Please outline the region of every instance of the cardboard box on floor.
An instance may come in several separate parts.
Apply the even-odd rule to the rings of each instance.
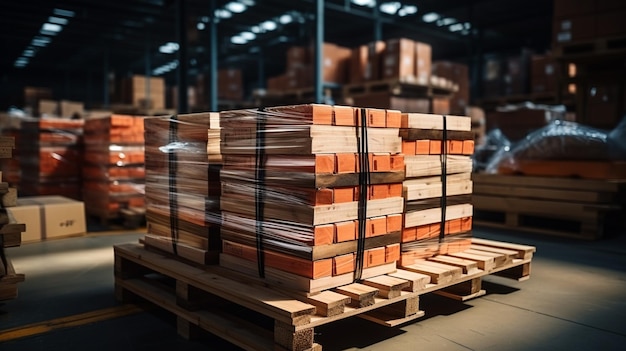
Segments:
[[[6,208],[14,217],[17,223],[22,223],[26,224],[26,231],[22,233],[22,243],[32,242],[55,238],[84,235],[86,232],[86,224],[84,206],[85,203],[60,196],[35,196],[18,198],[16,207]]]

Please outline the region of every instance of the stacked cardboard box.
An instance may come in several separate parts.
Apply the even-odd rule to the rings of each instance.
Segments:
[[[469,70],[467,65],[459,63],[447,61],[437,61],[432,63],[432,72],[433,76],[441,77],[458,84],[458,90],[453,93],[449,100],[450,108],[449,113],[460,115],[465,114],[465,109],[468,105],[470,100]],[[433,108],[433,113],[441,113],[436,111]]]
[[[426,85],[430,83],[432,55],[431,45],[404,38],[399,38],[386,41],[382,71],[382,79],[394,79]]]
[[[524,138],[531,132],[547,125],[552,121],[565,118],[564,113],[558,110],[552,109],[546,106],[537,106],[533,107],[521,106],[509,106],[509,108],[488,112],[486,116],[486,124],[487,130],[492,130],[498,127],[506,137],[512,141],[518,141]]]
[[[31,115],[35,116],[39,116],[40,114],[39,108],[41,100],[50,100],[54,97],[51,89],[39,87],[32,87],[28,86],[24,88],[24,106]]]
[[[85,121],[84,132],[84,162],[82,166],[83,186],[83,196],[86,212],[102,219],[111,219],[121,217],[121,209],[141,210],[145,207],[144,200],[144,184],[145,180],[144,155],[144,140],[143,117],[120,115],[111,115],[107,117],[89,119]]]
[[[319,291],[351,283],[355,277],[369,277],[395,271],[396,262],[399,258],[399,243],[402,220],[403,201],[401,193],[404,165],[399,134],[400,111],[365,109],[324,105],[298,105],[243,111],[221,112],[223,168],[221,175],[222,191],[221,197],[223,253],[220,257],[220,265],[255,276],[263,275],[268,283],[308,292]]]
[[[54,118],[48,119],[31,119],[22,121],[18,139],[18,150],[19,166],[21,171],[19,187],[20,193],[27,196],[48,195],[59,195],[77,199],[81,199],[81,174],[82,150],[83,120],[73,120]]]
[[[22,239],[22,232],[26,231],[25,225],[16,221],[7,209],[16,206],[17,194],[17,190],[7,183],[2,181],[2,175],[0,171],[0,301],[16,298],[18,293],[17,284],[24,281],[24,274],[16,274],[10,259],[6,256],[5,248],[20,246]],[[0,158],[4,159],[8,159],[12,157],[12,153],[15,146],[15,142],[14,138],[8,137],[0,137]]]
[[[77,102],[65,100],[58,101],[52,100],[43,99],[39,100],[38,111],[38,115],[43,118],[57,117],[70,118],[81,118],[85,115],[84,106],[83,102]]]
[[[531,75],[530,79],[531,85],[531,93],[540,93],[549,92],[556,93],[558,88],[558,81],[561,74],[561,66],[555,57],[551,55],[534,55],[531,59]]]
[[[220,192],[219,173],[221,166],[220,141],[220,121],[218,113],[198,113],[164,117],[151,117],[145,119],[146,185],[146,217],[148,234],[145,238],[145,244],[173,254],[190,261],[203,264],[216,263],[221,244],[219,234],[219,198]]]
[[[117,90],[115,100],[120,103],[147,109],[165,109],[165,91],[166,93],[164,77],[152,77],[146,78],[145,76],[135,75],[130,77],[126,77],[121,80]]]
[[[574,2],[563,0],[554,0],[554,7],[553,34],[553,44],[557,46],[593,40],[599,38],[622,36],[626,34],[626,25],[624,21],[626,17],[626,2],[618,0],[582,0]]]
[[[403,184],[405,203],[400,266],[419,271],[422,259],[441,254],[451,254],[465,250],[471,245],[472,208],[471,202],[472,184],[471,180],[472,162],[471,156],[474,151],[474,135],[471,129],[471,121],[469,117],[459,116],[445,116],[409,113],[402,115],[402,127],[400,131],[402,138],[402,146],[406,167],[406,179]]]
[[[240,69],[230,68],[218,70],[217,85],[218,83],[217,96],[219,100],[234,101],[239,101],[243,100],[244,93],[243,84],[243,74]],[[189,91],[190,102],[190,106],[194,106],[201,107],[208,106],[208,101],[209,83],[208,76],[202,74],[198,75],[197,82],[195,87],[189,87],[194,89]]]
[[[386,43],[382,41],[376,41],[352,49],[350,64],[350,73],[349,82],[353,84],[363,83],[362,82],[381,79],[382,61]]]
[[[292,89],[308,88],[313,85],[314,69],[314,48],[310,47],[292,47],[286,52],[287,62],[286,72],[279,76],[269,78],[267,82],[267,89],[271,91],[276,91]],[[325,83],[331,83],[342,84],[348,81],[348,67],[351,55],[351,50],[331,43],[324,43],[322,48],[323,52],[322,65],[322,81]]]

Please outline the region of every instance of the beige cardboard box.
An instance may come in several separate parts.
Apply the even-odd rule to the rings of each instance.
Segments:
[[[32,242],[55,238],[84,235],[86,231],[86,224],[84,207],[84,203],[60,196],[36,196],[34,197],[22,197],[17,200],[17,207],[7,208],[14,217],[17,223],[22,223],[26,224],[26,231],[22,233],[22,242]]]

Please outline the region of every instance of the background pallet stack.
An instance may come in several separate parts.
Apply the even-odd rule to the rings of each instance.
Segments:
[[[626,15],[626,3],[622,1],[608,0],[586,0],[573,3],[565,0],[554,0],[553,37],[554,54],[561,64],[562,71],[572,64],[577,68],[575,76],[562,74],[563,79],[561,85],[575,85],[575,108],[577,121],[596,128],[611,129],[617,125],[626,111],[625,83],[623,77],[626,69],[623,63],[624,51],[626,47],[626,29],[623,21]]]
[[[145,246],[154,248],[174,254],[186,260],[202,264],[217,263],[218,255],[221,244],[219,234],[219,199],[220,193],[219,172],[221,167],[220,138],[220,113],[208,113],[188,114],[163,117],[149,117],[145,119],[146,187],[146,217],[148,234],[144,238]]]
[[[221,175],[222,189],[221,201],[223,253],[220,257],[220,265],[253,276],[263,276],[272,284],[307,292],[316,292],[351,283],[356,275],[364,278],[394,272],[398,258],[403,202],[401,191],[404,165],[398,129],[400,125],[400,111],[365,109],[324,105],[299,105],[255,110],[221,112],[223,168]]]
[[[400,264],[403,268],[422,273],[423,259],[438,255],[452,254],[468,249],[471,244],[472,214],[471,196],[472,190],[471,174],[472,170],[472,156],[474,149],[474,135],[471,129],[471,118],[462,116],[446,116],[408,113],[402,115],[401,134],[406,167],[406,179],[403,184],[405,201],[405,209],[402,239],[402,252]]]
[[[81,179],[82,141],[84,121],[55,118],[46,118],[44,119],[30,119],[22,121],[17,140],[19,165],[21,172],[19,187],[20,194],[24,196],[53,195],[58,195],[80,200],[81,196]]]
[[[24,224],[18,224],[5,208],[16,206],[17,198],[17,190],[6,182],[2,182],[2,174],[0,171],[0,276],[0,301],[2,301],[16,298],[18,293],[17,284],[24,281],[24,274],[17,274],[10,260],[6,255],[5,248],[12,247],[16,247],[21,245],[21,235],[26,229]],[[15,140],[10,137],[0,137],[0,158],[5,159],[11,158],[13,150],[15,147]]]
[[[85,131],[84,138],[85,143],[84,156],[84,161],[82,165],[83,189],[83,198],[87,214],[94,216],[105,222],[112,219],[124,218],[129,221],[136,217],[143,218],[145,210],[144,190],[145,176],[144,138],[143,117],[113,114],[107,117],[87,119],[84,126]]]
[[[365,106],[400,110],[405,112],[436,113],[450,113],[451,102],[458,104],[461,99],[449,100],[460,95],[457,81],[464,82],[469,81],[467,76],[463,81],[460,76],[468,70],[458,72],[459,77],[453,75],[454,70],[445,71],[436,67],[447,67],[456,65],[451,63],[436,65],[432,62],[432,49],[429,44],[405,38],[396,38],[385,41],[374,42],[352,49],[352,55],[350,63],[350,79],[343,89],[343,101],[349,105]],[[463,86],[463,104],[467,104],[469,97],[469,83]]]

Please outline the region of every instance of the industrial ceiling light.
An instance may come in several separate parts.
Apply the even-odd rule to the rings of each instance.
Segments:
[[[436,21],[440,19],[441,16],[439,14],[432,12],[428,12],[430,13],[427,13],[422,16],[422,20],[427,23],[431,23]]]
[[[417,13],[418,9],[418,7],[414,5],[404,5],[400,11],[404,12],[405,15],[411,15]]]
[[[23,57],[19,57],[14,63],[14,67],[20,67],[18,68],[24,67],[29,63],[28,59]]]
[[[225,19],[230,18],[232,17],[232,13],[230,11],[223,9],[218,9],[216,10],[215,11],[215,17]]]
[[[61,31],[62,30],[62,26],[58,24],[48,23],[44,23],[41,30],[44,31],[54,32],[57,33]]]
[[[62,25],[66,25],[68,22],[69,21],[65,18],[51,16],[48,18],[48,22],[51,23]]]
[[[357,5],[362,6],[374,7],[376,4],[376,0],[351,0],[351,2]]]
[[[454,24],[458,21],[454,18],[448,17],[446,18],[445,18],[437,20],[437,26],[448,26],[452,24]]]
[[[231,38],[231,42],[234,44],[242,45],[247,43],[247,40],[244,38],[240,36],[234,36],[232,37]]]
[[[230,2],[225,5],[225,8],[233,13],[239,13],[244,12],[247,8],[248,7],[244,4],[240,2],[238,2],[232,1],[234,2]]]
[[[201,22],[198,22],[196,28],[197,26],[197,29],[201,31],[205,29],[206,27],[205,23]]]
[[[396,13],[402,6],[403,5],[399,2],[389,2],[381,4],[379,8],[381,12],[391,15],[396,14]]]
[[[159,47],[159,52],[166,54],[171,54],[175,52],[179,49],[179,44],[174,42],[169,42],[165,44],[164,44]]]
[[[50,39],[46,37],[41,36],[37,36],[32,39],[31,45],[34,46],[43,47],[47,46],[50,42]]]
[[[248,7],[254,6],[256,4],[254,0],[239,0],[239,2],[247,6]]]
[[[247,41],[255,40],[256,36],[254,33],[246,31],[242,32],[239,35]]]
[[[260,27],[265,30],[270,31],[274,30],[278,27],[277,26],[276,22],[272,21],[271,19],[260,24]]]
[[[53,14],[58,16],[69,17],[73,17],[75,16],[75,12],[74,11],[56,8],[53,10]]]
[[[25,57],[34,57],[35,53],[34,50],[30,49],[26,49],[26,51],[25,49],[22,55]]]
[[[279,18],[279,22],[284,25],[291,23],[293,20],[293,19],[292,15],[288,14],[284,14]]]
[[[451,25],[448,27],[451,32],[455,32],[462,31],[464,29],[464,25],[460,23],[455,24]]]
[[[254,33],[261,33],[262,30],[261,29],[259,26],[253,26],[252,28],[251,26],[251,31]]]

